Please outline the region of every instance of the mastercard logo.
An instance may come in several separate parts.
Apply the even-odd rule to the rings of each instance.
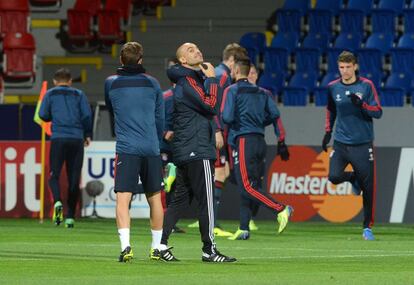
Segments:
[[[292,221],[306,221],[317,215],[331,222],[345,222],[350,220],[356,216],[362,209],[362,196],[356,196],[352,194],[352,187],[350,183],[346,182],[338,185],[334,185],[328,181],[329,165],[329,153],[332,151],[318,153],[313,148],[302,146],[293,146],[289,148],[290,156],[289,162],[282,162],[279,156],[275,157],[270,166],[268,172],[267,181],[268,193],[274,198],[282,203],[292,205],[295,211],[292,217]],[[349,164],[345,170],[353,170]]]

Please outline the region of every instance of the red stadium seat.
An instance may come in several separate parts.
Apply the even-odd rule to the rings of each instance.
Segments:
[[[98,39],[102,41],[106,45],[112,44],[116,42],[122,41],[124,38],[124,33],[121,27],[122,26],[121,21],[121,15],[119,10],[109,10],[105,9],[98,12],[98,31],[97,35]]]
[[[85,10],[89,12],[91,16],[95,16],[97,15],[99,10],[102,8],[101,1],[102,0],[77,0],[74,7],[75,10]]]
[[[68,33],[68,38],[72,41],[78,43],[83,43],[86,41],[90,40],[94,37],[93,30],[93,19],[90,13],[86,10],[68,9],[67,13]]]
[[[29,25],[30,21],[29,14],[29,5],[28,0],[12,0],[14,1],[6,0],[0,0],[0,28],[1,36],[4,37],[6,33],[17,33],[15,32],[23,33],[27,33],[29,30]]]
[[[15,79],[34,79],[35,73],[36,56],[35,51],[35,41],[32,35],[28,33],[8,33],[4,39],[3,44],[4,51],[3,68],[3,72],[6,78]]]
[[[120,10],[121,14],[122,17],[125,23],[128,23],[130,19],[132,11],[132,1],[130,0],[107,0],[106,2],[105,9],[110,10]]]

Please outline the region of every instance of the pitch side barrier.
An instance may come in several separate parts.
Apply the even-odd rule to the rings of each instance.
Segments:
[[[291,159],[284,163],[276,154],[276,147],[268,146],[264,187],[268,193],[284,203],[292,205],[295,209],[292,221],[315,221],[319,220],[333,222],[362,221],[362,196],[353,196],[349,182],[334,186],[328,181],[329,159],[329,152],[323,152],[320,147],[304,146],[290,146]],[[39,191],[41,167],[40,142],[2,141],[0,145],[0,217],[38,217],[40,206]],[[408,206],[414,204],[414,148],[380,147],[375,149],[376,163],[376,222],[414,223],[414,212],[409,210]],[[98,180],[104,184],[104,191],[95,198],[97,215],[109,218],[115,218],[115,196],[113,189],[115,143],[95,141],[85,151],[81,188],[89,181]],[[236,186],[229,181],[223,194],[221,219],[238,219],[239,211],[239,193]],[[131,216],[137,218],[147,218],[150,214],[144,195],[137,195],[131,205]],[[82,189],[81,216],[89,216],[93,211],[93,199]],[[52,212],[52,198],[48,189],[45,194],[45,217],[50,217]],[[265,209],[260,209],[258,219],[274,219],[273,214]],[[196,209],[192,205],[184,216],[190,218],[197,217]],[[63,197],[67,197],[64,172],[61,178]],[[47,143],[45,171],[49,172],[48,144]]]

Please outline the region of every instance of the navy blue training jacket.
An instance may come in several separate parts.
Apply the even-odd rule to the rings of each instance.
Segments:
[[[162,140],[164,128],[164,105],[163,96],[158,81],[154,78],[146,74],[145,71],[141,65],[132,65],[119,68],[116,75],[108,77],[105,82],[105,97],[106,105],[111,113],[114,115],[115,123],[116,145],[116,153],[129,154],[143,156],[154,156],[160,154],[159,140]]]
[[[354,84],[343,84],[340,78],[328,84],[329,93],[328,98],[325,127],[325,132],[332,132],[336,120],[336,125],[334,135],[335,140],[345,144],[359,144],[371,142],[374,138],[373,123],[372,118],[380,118],[382,115],[382,110],[377,93],[372,81],[363,77],[359,77]],[[363,103],[361,108],[354,105],[349,97],[352,92],[361,96]]]
[[[236,144],[236,138],[241,135],[250,134],[260,134],[264,136],[265,126],[274,123],[275,127],[275,131],[281,141],[284,139],[284,130],[283,133],[283,138],[281,138],[281,130],[277,130],[277,126],[281,126],[278,121],[280,114],[275,103],[269,95],[267,91],[253,84],[249,83],[247,79],[241,79],[226,89],[223,97],[222,114],[224,123],[228,124],[230,129],[229,134],[229,139],[228,143],[234,147]]]
[[[51,139],[61,138],[80,139],[82,140],[86,137],[91,137],[92,133],[92,120],[91,109],[85,94],[81,90],[67,86],[58,86],[48,90],[43,99],[39,112],[39,116],[43,121],[52,122],[52,134]]]

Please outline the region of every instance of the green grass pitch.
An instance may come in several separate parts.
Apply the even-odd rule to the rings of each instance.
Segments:
[[[224,238],[216,238],[218,249],[224,253],[238,258],[238,262],[231,264],[206,264],[201,262],[201,245],[198,229],[189,229],[184,226],[193,221],[180,221],[180,225],[187,230],[187,234],[172,234],[170,241],[174,253],[182,262],[168,263],[149,261],[148,256],[151,237],[147,220],[132,220],[131,241],[134,253],[133,263],[125,264],[117,262],[120,248],[114,219],[103,220],[83,219],[77,221],[74,229],[56,227],[48,220],[41,224],[36,220],[22,219],[0,219],[0,284],[139,284],[314,284],[414,284],[414,225],[378,225],[373,228],[377,240],[373,242],[362,241],[360,224],[290,223],[286,231],[280,236],[276,235],[276,224],[269,221],[258,221],[259,231],[252,232],[250,240],[244,241],[231,241]],[[225,228],[231,230],[237,230],[237,221],[227,221],[222,223]]]

